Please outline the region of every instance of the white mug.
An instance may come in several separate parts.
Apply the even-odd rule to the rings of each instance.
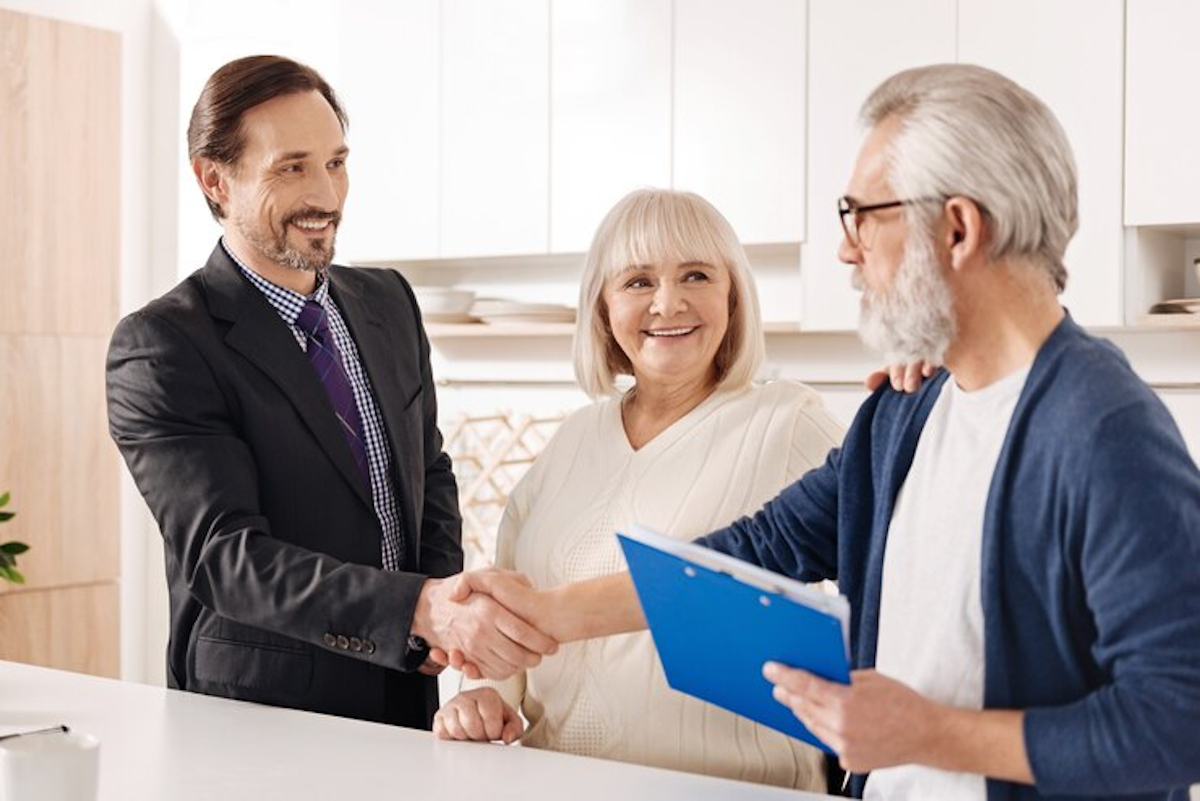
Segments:
[[[0,742],[0,801],[95,801],[98,788],[99,762],[99,740],[94,736],[72,732],[40,734],[17,737]]]

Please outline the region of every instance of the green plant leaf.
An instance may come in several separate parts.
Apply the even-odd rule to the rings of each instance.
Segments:
[[[29,550],[29,546],[24,543],[15,541],[1,544],[0,545],[0,552],[13,556],[19,555]]]
[[[10,498],[10,492],[6,492],[2,495],[0,495],[0,507],[4,506],[9,502]]]
[[[11,519],[16,516],[16,513],[10,512],[0,512],[0,523]]]
[[[0,550],[0,567],[6,567],[15,566],[15,558],[4,551]]]
[[[13,583],[20,584],[26,583],[24,577],[19,571],[12,567],[6,566],[0,566],[0,577]]]

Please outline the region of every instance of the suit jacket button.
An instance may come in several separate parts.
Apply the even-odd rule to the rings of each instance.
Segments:
[[[326,645],[330,647],[335,647],[337,643],[336,637],[331,633],[324,633],[323,640]]]
[[[363,642],[360,638],[356,637],[350,637],[350,650],[357,652],[361,652],[363,649]]]
[[[344,635],[338,635],[336,639],[336,643],[338,648],[345,650],[349,648],[349,642],[348,638]]]
[[[363,645],[364,651],[369,655],[373,654],[376,650],[376,646],[374,642],[369,640],[364,640]]]

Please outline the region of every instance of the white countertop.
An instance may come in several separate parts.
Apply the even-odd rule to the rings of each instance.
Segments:
[[[295,711],[0,661],[0,734],[62,723],[77,731],[95,734],[101,741],[100,801],[242,801],[292,801],[376,793],[412,799],[469,799],[473,801],[559,799],[607,801],[649,799],[780,801],[831,797],[512,746],[438,741],[429,733],[335,717]]]

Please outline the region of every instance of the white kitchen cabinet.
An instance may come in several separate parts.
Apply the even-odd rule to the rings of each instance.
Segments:
[[[553,0],[551,18],[550,90],[551,128],[550,163],[550,250],[557,253],[585,251],[595,230],[610,207],[630,190],[645,186],[671,186],[671,0]]]
[[[436,67],[440,57],[439,0],[364,1],[340,5],[342,43],[339,75],[328,76],[349,116],[348,143],[352,151],[348,163],[351,187],[338,240],[338,252],[356,260],[436,258],[439,254],[439,83]]]
[[[1125,224],[1136,226],[1200,223],[1200,195],[1195,177],[1200,176],[1200,147],[1196,146],[1200,131],[1200,104],[1196,103],[1195,87],[1200,84],[1200,61],[1196,54],[1196,34],[1200,29],[1200,5],[1192,0],[1142,0],[1127,3],[1126,30]]]
[[[995,69],[1033,92],[1050,107],[1064,128],[1074,152],[1079,179],[1080,228],[1068,248],[1065,260],[1070,280],[1062,300],[1078,323],[1089,325],[1119,325],[1123,320],[1122,135],[1123,103],[1123,49],[1125,3],[1121,0],[1013,0],[1000,4],[987,0],[959,0],[958,60]],[[1086,35],[1063,35],[1076,28],[1086,19]],[[1145,6],[1154,4],[1134,3],[1129,7]]]
[[[805,0],[758,0],[740,5],[722,0],[674,0],[673,184],[676,188],[696,191],[715,205],[729,220],[744,243],[798,242],[804,237],[805,70]]]
[[[850,285],[851,268],[839,262],[836,255],[842,234],[836,211],[836,199],[844,194],[864,132],[858,123],[858,110],[870,91],[889,75],[912,66],[955,61],[956,0],[865,0],[853,3],[813,0],[809,5],[808,36],[808,92],[807,229],[801,257],[802,327],[806,330],[848,330],[857,327],[858,295]],[[888,200],[892,198],[863,198],[867,201]]]
[[[549,0],[442,0],[440,256],[459,257],[544,253],[547,249],[549,112],[548,107]]]

